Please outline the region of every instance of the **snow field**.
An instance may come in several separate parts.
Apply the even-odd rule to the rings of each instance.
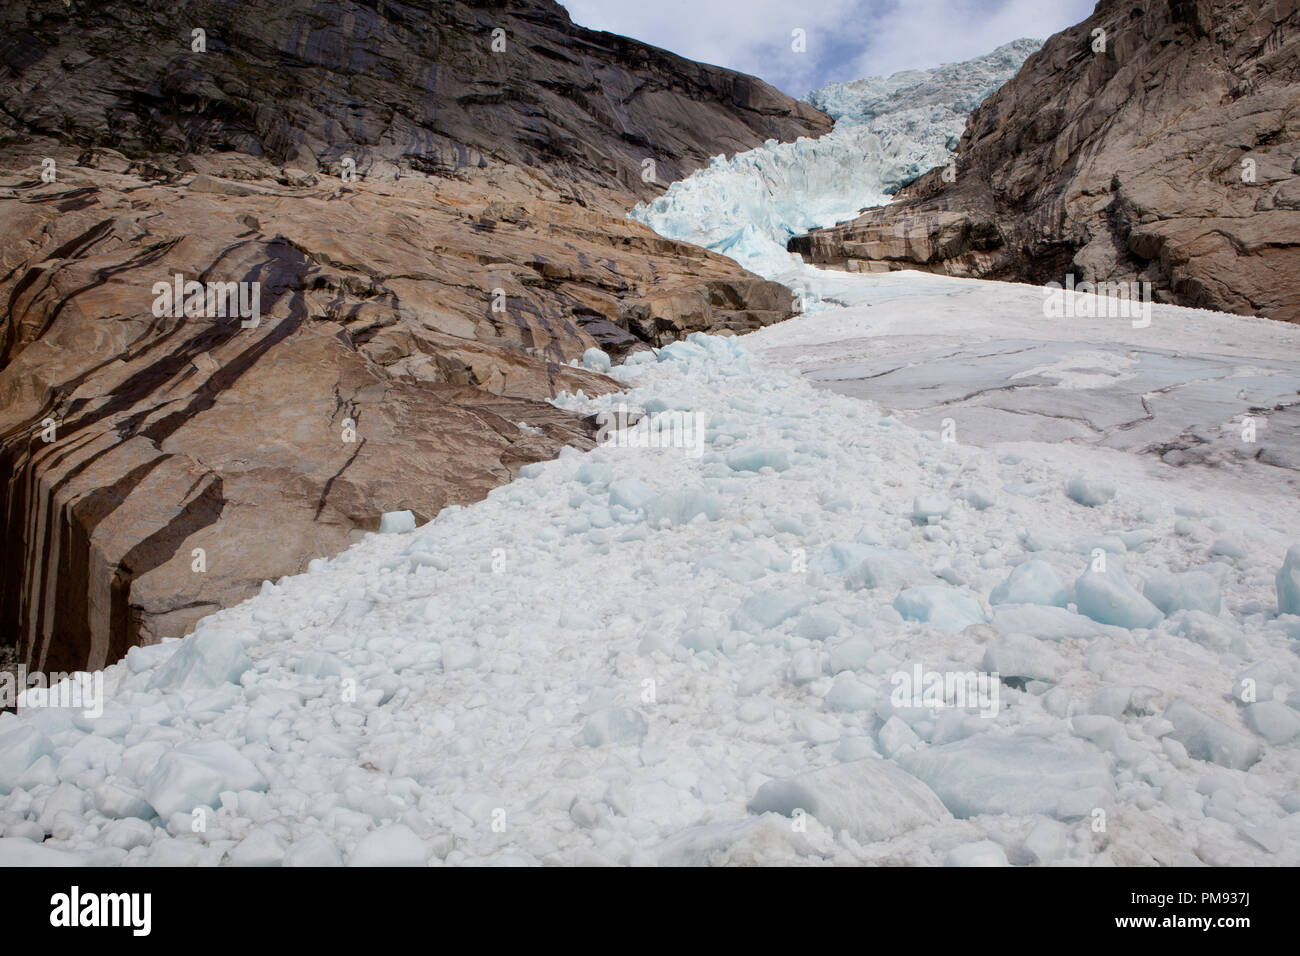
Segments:
[[[517,481],[412,531],[400,517],[350,550],[202,622],[190,638],[135,650],[105,673],[107,703],[100,719],[53,707],[0,716],[0,864],[80,862],[98,865],[880,863],[939,864],[1293,864],[1300,862],[1299,617],[1277,615],[1279,596],[1291,601],[1300,517],[1267,499],[1178,487],[1094,453],[1061,463],[951,443],[900,425],[867,403],[818,390],[735,339],[695,336],[611,372],[630,387],[625,394],[559,402],[585,414],[629,406],[708,414],[705,450],[607,446],[526,467]],[[997,670],[997,710],[896,694],[911,673],[988,676]],[[1115,495],[1085,506],[1067,491],[1110,485]]]

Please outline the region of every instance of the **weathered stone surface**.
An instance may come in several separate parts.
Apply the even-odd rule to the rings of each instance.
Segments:
[[[351,157],[361,178],[390,176],[409,171],[442,172],[505,163],[546,170],[580,197],[590,183],[603,183],[646,199],[716,155],[749,148],[769,138],[787,139],[829,131],[829,117],[752,77],[689,60],[632,40],[575,26],[555,0],[413,0],[376,5],[353,0],[325,4],[306,0],[211,0],[192,13],[163,0],[127,3],[13,3],[0,10],[1,125],[116,149],[133,158],[208,150],[259,155],[303,173],[338,172],[343,158]],[[192,53],[192,29],[204,29],[207,53]],[[655,160],[655,182],[643,181],[645,159]]]
[[[31,669],[66,670],[116,661],[130,646],[184,633],[200,616],[250,596],[263,580],[301,571],[312,558],[337,553],[391,510],[410,510],[423,521],[448,504],[471,502],[566,444],[589,447],[595,426],[547,403],[561,391],[609,392],[614,381],[568,364],[596,343],[616,356],[698,330],[751,329],[791,314],[791,294],[704,250],[658,237],[624,213],[654,185],[640,180],[640,158],[654,147],[661,177],[679,175],[713,153],[825,129],[829,121],[757,81],[572,25],[554,3],[342,5],[260,0],[207,7],[208,53],[192,54],[171,5],[152,2],[65,9],[62,4],[18,4],[0,11],[0,93],[6,105],[0,152],[0,636]],[[260,322],[248,328],[236,317],[154,315],[155,285],[179,275],[207,282],[260,282]],[[510,54],[489,53],[494,24],[506,28]],[[342,182],[337,160],[356,157],[358,181]],[[56,181],[41,181],[44,158],[55,160]]]
[[[901,191],[896,202],[836,226],[792,238],[789,248],[813,262],[860,271],[910,267],[954,275],[1035,282],[1060,281],[1071,271],[1079,281],[1151,281],[1159,301],[1300,322],[1300,212],[1296,203],[1300,153],[1300,6],[1293,0],[1274,4],[1103,0],[1088,20],[1056,35],[1026,61],[1019,74],[972,113],[957,151],[955,182],[947,183],[937,168]],[[1105,51],[1093,52],[1095,30],[1105,30]]]

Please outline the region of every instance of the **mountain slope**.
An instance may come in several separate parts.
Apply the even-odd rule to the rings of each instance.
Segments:
[[[331,169],[350,154],[362,175],[408,168],[443,171],[498,162],[544,170],[561,182],[612,185],[642,197],[657,190],[640,178],[643,159],[656,159],[659,183],[672,182],[717,153],[746,148],[763,139],[827,131],[831,124],[812,107],[792,100],[756,78],[690,61],[636,41],[575,26],[554,0],[318,4],[295,0],[214,0],[178,19],[174,4],[150,1],[101,5],[15,4],[0,12],[0,58],[8,68],[0,83],[5,122],[19,131],[58,136],[80,145],[109,146],[131,156],[216,150],[262,155],[276,164]],[[206,52],[193,53],[192,29],[204,29]]]
[[[0,601],[0,635],[33,670],[104,666],[135,645],[182,634],[199,618],[350,544],[392,510],[423,516],[480,498],[528,462],[554,456],[565,444],[589,445],[595,426],[548,404],[562,390],[596,394],[618,387],[597,372],[569,366],[595,345],[617,355],[701,330],[746,331],[791,315],[791,293],[702,250],[661,238],[623,216],[631,203],[664,187],[642,178],[643,160],[655,160],[660,183],[723,151],[829,129],[829,119],[756,80],[573,25],[550,0],[503,3],[318,4],[304,0],[266,0],[205,6],[206,53],[191,52],[190,17],[152,2],[8,4],[0,13],[0,227]],[[156,284],[189,281],[258,283],[258,320],[158,311]],[[505,52],[491,52],[495,28],[505,29]]]
[[[1160,301],[1300,322],[1300,216],[1295,177],[1300,165],[1300,10],[1294,0],[1263,3],[1101,0],[1091,18],[1050,38],[1014,78],[972,113],[958,148],[955,182],[948,182],[934,169],[902,192],[893,204],[844,223],[793,238],[788,247],[813,263],[858,269],[918,268],[955,275],[1046,282],[1073,273],[1078,281],[1151,281]]]

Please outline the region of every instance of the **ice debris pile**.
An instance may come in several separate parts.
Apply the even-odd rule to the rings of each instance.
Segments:
[[[535,465],[473,507],[447,509],[421,528],[399,515],[347,552],[264,588],[255,599],[204,619],[191,637],[138,649],[104,673],[103,715],[35,705],[0,717],[0,863],[301,865],[614,863],[1300,864],[1300,545],[1300,516],[1149,482],[1059,470],[1047,461],[945,442],[880,415],[871,405],[815,389],[732,339],[695,336],[611,370],[630,390],[618,396],[564,398],[563,405],[594,414],[623,402],[646,413],[660,442],[619,441]],[[703,427],[702,455],[673,443]]]
[[[985,56],[967,62],[832,85],[805,97],[837,121],[833,131],[817,139],[801,138],[792,143],[772,142],[729,158],[715,157],[708,167],[670,186],[663,196],[637,206],[630,215],[664,235],[708,247],[769,278],[778,278],[798,266],[800,259],[785,251],[790,236],[856,216],[864,208],[885,204],[899,188],[930,169],[947,163],[963,131],[967,115],[978,103],[1012,77],[1042,41],[1022,39],[1004,45]]]

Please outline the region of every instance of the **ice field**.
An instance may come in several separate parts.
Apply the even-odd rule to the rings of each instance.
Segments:
[[[629,424],[595,450],[532,465],[477,505],[449,508],[418,529],[409,512],[386,515],[382,532],[201,622],[190,637],[135,649],[104,673],[101,716],[27,697],[18,715],[0,714],[0,864],[180,865],[883,864],[1014,865],[1296,865],[1300,859],[1300,522],[1297,493],[1300,328],[1264,320],[1155,305],[1144,328],[1119,318],[1049,318],[1039,287],[904,273],[853,275],[808,268],[783,252],[787,234],[888,197],[887,188],[941,159],[948,146],[907,135],[898,111],[968,111],[960,96],[936,104],[924,77],[822,90],[825,106],[862,114],[821,141],[769,147],[716,163],[635,214],[667,234],[708,245],[801,290],[807,313],[743,338],[696,335],[608,370],[627,390],[598,398],[564,395],[556,404]],[[609,358],[592,349],[585,364],[607,370]],[[975,92],[1002,80],[976,74]]]

